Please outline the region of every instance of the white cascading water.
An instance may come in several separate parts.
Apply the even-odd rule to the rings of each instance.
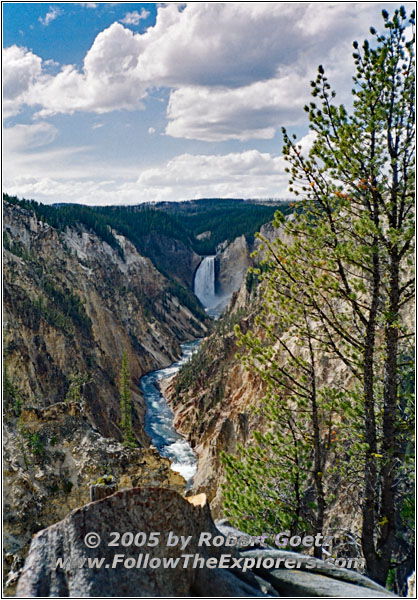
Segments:
[[[181,474],[185,479],[189,488],[197,468],[197,456],[185,438],[175,430],[173,423],[173,413],[159,386],[159,382],[174,375],[191,357],[198,348],[201,340],[181,344],[182,356],[180,360],[166,368],[151,372],[142,377],[140,381],[140,387],[146,403],[145,430],[152,443],[158,450],[161,456],[168,458],[172,463],[171,468]]]
[[[215,295],[215,256],[205,256],[196,271],[194,282],[194,292],[205,308],[210,308],[215,306],[219,302],[219,298]]]

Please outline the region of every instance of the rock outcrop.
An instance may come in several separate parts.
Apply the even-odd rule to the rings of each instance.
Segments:
[[[217,255],[216,284],[216,293],[221,296],[230,296],[239,290],[246,273],[250,265],[250,250],[244,234],[236,239]]]
[[[144,427],[145,404],[137,385],[141,376],[152,370],[167,366],[181,356],[180,342],[203,336],[208,329],[208,321],[203,311],[190,308],[183,301],[189,292],[167,278],[124,237],[114,233],[121,248],[114,247],[84,227],[57,229],[38,219],[34,213],[19,206],[4,202],[4,280],[5,396],[4,512],[6,571],[16,571],[34,533],[63,518],[68,511],[89,501],[89,483],[105,475],[114,475],[119,488],[136,485],[167,485],[179,490],[185,488],[183,479],[171,471],[169,463],[150,447]],[[129,449],[121,445],[119,382],[122,355],[125,351],[128,357],[131,378],[132,428],[139,448]]]
[[[222,450],[233,454],[238,443],[244,444],[250,440],[254,429],[263,429],[263,421],[251,409],[262,397],[264,393],[263,383],[243,366],[236,358],[237,347],[234,324],[239,322],[243,329],[250,327],[253,322],[253,316],[248,308],[254,297],[248,291],[244,280],[238,293],[234,295],[230,308],[216,324],[214,332],[203,342],[197,354],[192,357],[191,361],[173,380],[161,383],[166,395],[169,399],[175,415],[174,424],[177,430],[184,434],[199,457],[197,472],[193,481],[193,493],[203,492],[207,495],[213,515],[217,518],[222,516],[222,503],[221,484],[224,480],[220,456]]]
[[[72,512],[62,521],[40,532],[34,537],[17,589],[17,597],[269,597],[345,597],[372,598],[393,597],[389,592],[360,575],[341,569],[325,569],[320,561],[317,569],[308,571],[306,565],[307,556],[288,552],[286,558],[299,559],[302,569],[264,568],[266,558],[284,558],[283,553],[266,548],[240,552],[237,548],[226,545],[227,538],[216,528],[207,506],[194,506],[173,491],[160,488],[136,488],[117,492],[102,500],[88,504]]]
[[[195,272],[202,258],[183,242],[177,239],[171,238],[157,232],[151,232],[149,235],[144,237],[141,242],[146,250],[146,254],[152,261],[163,273],[167,273],[180,284],[186,286],[193,291],[193,282]]]
[[[257,277],[250,274],[242,281],[239,291],[234,294],[227,311],[217,323],[213,332],[203,343],[191,362],[170,382],[165,383],[166,392],[175,413],[175,425],[188,439],[199,458],[197,473],[194,478],[193,493],[204,492],[208,497],[213,515],[217,518],[222,516],[222,494],[221,485],[225,483],[223,467],[220,458],[222,451],[234,455],[238,444],[247,445],[252,442],[254,430],[265,432],[269,425],[257,409],[265,393],[264,383],[252,370],[248,371],[235,354],[245,352],[245,348],[238,348],[234,326],[238,324],[243,332],[250,330],[261,337],[266,333],[256,325],[256,317],[261,308],[260,286]],[[361,517],[353,509],[354,492],[346,490],[342,482],[339,501],[328,509],[326,525],[334,530],[349,530],[357,536],[361,529]],[[325,356],[320,365],[321,382],[330,384],[338,378],[347,383],[349,375],[340,364],[336,369]],[[285,242],[283,230],[274,228],[272,224],[265,224],[261,229],[260,234],[270,242],[279,236]],[[262,253],[263,242],[257,239],[254,245]]]
[[[17,428],[15,423],[6,423],[4,429],[3,517],[4,521],[3,538],[6,561],[6,588],[12,590],[18,574],[18,568],[27,551],[33,534],[64,518],[69,511],[88,502],[90,498],[90,485],[106,476],[113,479],[118,489],[142,485],[164,486],[183,493],[186,483],[179,474],[171,470],[169,460],[162,458],[154,448],[126,448],[118,442],[102,436],[83,417],[79,403],[59,403],[43,409],[23,409]]]

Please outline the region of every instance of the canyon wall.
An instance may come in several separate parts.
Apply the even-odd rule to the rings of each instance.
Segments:
[[[251,249],[244,235],[242,235],[234,240],[234,241],[219,252],[217,256],[217,271],[216,291],[220,296],[230,295],[239,290],[243,279],[250,265],[250,255]]]
[[[125,237],[115,234],[121,247],[119,251],[82,226],[61,231],[37,219],[32,212],[6,202],[4,206],[4,390],[4,529],[5,569],[8,593],[12,592],[32,534],[61,519],[72,509],[88,501],[90,482],[107,475],[112,475],[118,488],[152,484],[184,491],[185,481],[170,469],[170,463],[151,448],[144,427],[145,404],[137,385],[141,376],[149,371],[167,366],[180,357],[180,342],[204,336],[208,330],[209,322],[203,310],[187,301],[187,293],[176,295],[180,288],[156,269],[150,259],[142,256]],[[119,383],[122,355],[127,352],[131,384],[133,432],[138,448],[128,448],[121,444]]]
[[[4,321],[7,376],[26,406],[46,406],[65,399],[73,375],[82,374],[87,380],[84,390],[86,416],[103,435],[120,439],[118,377],[123,353],[127,352],[132,380],[136,384],[144,373],[170,364],[180,356],[180,342],[200,337],[207,332],[207,321],[203,311],[193,311],[184,305],[175,294],[176,288],[155,268],[150,260],[140,255],[131,243],[122,236],[116,236],[123,250],[123,256],[98,237],[82,228],[60,231],[40,221],[31,213],[19,207],[5,203],[4,211],[5,250],[4,255]],[[144,404],[134,384],[132,390],[135,435],[142,444],[148,444],[143,429]]]

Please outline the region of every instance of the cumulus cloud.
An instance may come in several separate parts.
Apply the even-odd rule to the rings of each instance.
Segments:
[[[44,18],[40,17],[39,16],[39,21],[43,26],[47,26],[59,16],[63,13],[63,11],[57,7],[52,6],[47,13]]]
[[[143,9],[142,7],[141,12],[136,11],[130,12],[127,13],[124,18],[120,20],[120,22],[129,25],[138,25],[140,21],[146,19],[150,14],[151,13],[144,8]]]
[[[297,73],[289,71],[281,77],[265,82],[257,82],[241,88],[220,88],[216,89],[192,87],[183,87],[171,93],[167,111],[168,124],[166,130],[167,135],[179,138],[197,139],[214,142],[235,139],[242,141],[253,138],[268,139],[273,138],[277,129],[282,125],[295,125],[305,118],[301,108],[309,97],[309,89],[304,78]]]
[[[14,45],[5,49],[3,53],[3,108],[5,117],[14,115],[18,113],[21,106],[25,99],[30,100],[27,96],[29,90],[40,75],[42,70],[42,59],[31,52],[24,48]]]
[[[99,34],[85,58],[82,73],[72,65],[65,65],[57,75],[39,77],[32,87],[32,95],[28,103],[41,106],[38,116],[43,117],[59,113],[72,113],[76,111],[91,111],[99,114],[120,109],[134,110],[142,108],[141,99],[145,97],[147,87],[141,80],[136,69],[143,42],[140,37],[118,23],[114,24]]]
[[[287,197],[288,178],[284,170],[285,162],[283,157],[252,150],[217,155],[191,154],[186,153],[155,166],[142,169],[139,173],[134,167],[122,167],[112,164],[90,163],[87,176],[85,165],[88,149],[72,148],[56,153],[41,150],[37,153],[22,154],[6,157],[4,189],[8,192],[36,198],[41,201],[81,202],[88,204],[133,204],[146,201],[169,201],[208,197]],[[71,168],[67,167],[71,159]]]
[[[5,99],[6,114],[15,114],[22,103],[39,107],[38,116],[85,111],[103,113],[121,109],[136,110],[143,107],[141,102],[153,87],[166,87],[170,89],[166,133],[172,137],[210,141],[264,139],[272,138],[279,126],[294,124],[303,116],[302,108],[310,93],[309,80],[315,76],[317,66],[321,61],[334,78],[337,87],[350,88],[352,67],[350,45],[353,38],[367,36],[367,26],[378,20],[379,7],[372,3],[288,3],[284,2],[212,3],[195,2],[185,5],[176,3],[160,4],[155,24],[139,35],[117,22],[98,34],[86,55],[81,70],[72,65],[64,65],[58,73],[52,74],[41,68],[41,58],[22,48],[6,49],[5,67],[9,74]],[[137,24],[149,12],[143,9],[126,13],[122,23]],[[52,7],[43,21],[57,16],[56,7]]]
[[[255,150],[248,151],[215,155],[195,155],[187,153],[178,156],[160,165],[142,170],[135,183],[121,186],[116,195],[121,201],[130,202],[139,199],[153,201],[169,201],[208,197],[241,197],[246,198],[287,196],[288,178],[284,170],[284,158]]]
[[[286,8],[280,8],[279,3],[190,3],[180,12],[176,4],[171,4],[160,10],[154,27],[148,29],[144,36],[147,42],[145,51],[140,59],[140,65],[149,79],[157,79],[165,85],[215,85],[239,86],[247,85],[255,80],[263,80],[274,76],[277,66],[277,60],[286,61],[291,59],[286,47],[291,42],[291,38],[286,31],[279,35],[277,30],[278,20],[281,11],[286,12]]]

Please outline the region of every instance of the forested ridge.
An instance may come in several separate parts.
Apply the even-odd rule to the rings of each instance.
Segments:
[[[47,205],[39,203],[34,200],[20,199],[7,193],[2,196],[8,202],[19,205],[34,212],[39,219],[48,223],[59,230],[64,230],[67,226],[74,227],[81,225],[93,231],[122,255],[122,250],[111,229],[122,234],[130,240],[141,253],[147,254],[147,245],[150,241],[145,239],[152,231],[180,241],[200,255],[215,254],[217,245],[225,241],[229,242],[243,234],[250,241],[263,224],[273,219],[276,209],[286,214],[290,210],[288,201],[265,204],[241,200],[223,199],[205,199],[187,202],[160,203],[155,205],[145,204],[130,206],[89,207],[77,204],[63,204]],[[197,239],[200,233],[211,232],[207,239]]]

